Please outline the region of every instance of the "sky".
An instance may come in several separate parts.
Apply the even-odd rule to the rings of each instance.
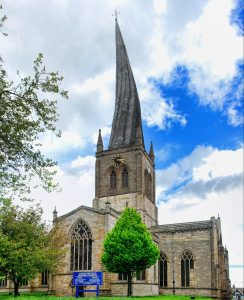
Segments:
[[[236,0],[132,0],[92,0],[88,1],[48,0],[37,1],[25,0],[2,0],[3,9],[1,13],[6,14],[8,18],[4,27],[7,37],[0,36],[1,54],[4,61],[3,67],[7,70],[10,79],[18,83],[17,69],[22,76],[32,74],[33,61],[41,51],[44,56],[44,62],[50,72],[58,70],[64,77],[63,87],[69,92],[69,101],[58,99],[59,125],[63,135],[59,140],[49,133],[41,136],[42,148],[43,153],[57,161],[57,180],[62,188],[62,192],[49,194],[41,190],[34,191],[33,195],[37,201],[41,201],[46,219],[52,221],[52,212],[55,206],[60,216],[81,205],[91,206],[94,195],[94,177],[96,144],[99,127],[101,128],[105,148],[107,147],[111,128],[115,97],[115,27],[113,13],[115,8],[119,11],[118,20],[127,50],[137,86],[141,104],[144,136],[147,150],[153,140],[156,159],[156,192],[160,224],[208,220],[213,216],[221,218],[223,241],[229,251],[231,283],[243,287],[243,68],[243,2]]]

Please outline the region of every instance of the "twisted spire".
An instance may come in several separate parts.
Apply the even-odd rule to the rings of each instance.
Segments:
[[[110,139],[109,145],[109,149],[114,149],[123,147],[132,146],[138,144],[138,140],[142,141],[140,143],[144,148],[144,141],[142,127],[140,103],[134,78],[127,53],[118,23],[115,17],[116,31],[116,93],[115,108]]]

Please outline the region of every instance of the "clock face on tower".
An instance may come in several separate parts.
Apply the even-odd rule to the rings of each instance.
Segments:
[[[118,167],[122,165],[123,163],[124,165],[125,160],[123,156],[121,155],[116,155],[113,157],[112,164],[116,167]]]

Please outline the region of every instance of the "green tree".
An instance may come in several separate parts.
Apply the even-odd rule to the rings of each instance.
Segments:
[[[28,198],[31,188],[31,179],[35,177],[39,178],[42,187],[48,191],[52,190],[57,187],[53,180],[54,170],[52,167],[56,165],[54,161],[44,156],[40,150],[40,136],[48,132],[54,133],[59,138],[61,133],[56,129],[56,124],[58,116],[57,109],[57,101],[52,97],[55,95],[67,98],[67,92],[60,88],[63,77],[57,72],[48,72],[43,64],[43,57],[40,53],[34,62],[33,73],[31,76],[23,76],[17,71],[19,79],[16,83],[8,79],[7,73],[3,67],[3,61],[0,55],[0,201],[6,198],[12,198],[24,199]],[[1,29],[7,16],[3,16],[0,20],[0,33],[5,34]]]
[[[142,223],[140,214],[136,212],[136,210],[132,208],[126,208],[112,230],[106,235],[104,242],[104,248],[102,256],[102,261],[108,271],[115,273],[127,273],[128,287],[127,295],[130,296],[132,293],[132,277],[135,272],[144,270],[155,264],[159,256],[159,251],[144,223]]]
[[[36,277],[38,273],[48,270],[51,274],[56,269],[65,254],[64,248],[65,240],[61,236],[56,233],[55,235],[50,232],[48,226],[42,220],[42,209],[38,206],[29,208],[25,210],[17,206],[8,203],[1,206],[0,211],[0,274],[5,275],[14,283],[14,295],[17,296],[19,295],[18,289],[21,282],[30,280]]]

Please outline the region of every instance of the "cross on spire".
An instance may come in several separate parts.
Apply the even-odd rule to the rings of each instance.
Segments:
[[[116,9],[114,9],[114,14],[111,16],[115,16],[115,20],[117,20],[117,17],[120,12]]]

